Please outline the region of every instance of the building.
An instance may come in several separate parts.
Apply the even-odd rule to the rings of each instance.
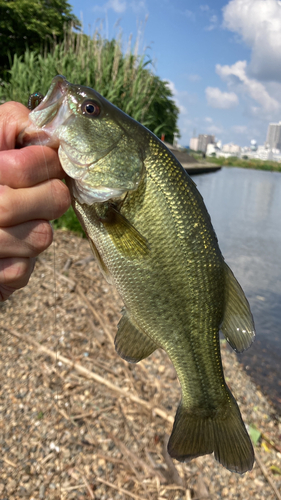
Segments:
[[[209,143],[207,146],[206,156],[212,156],[228,158],[228,157],[235,156],[240,158],[241,154],[241,147],[232,143],[223,145],[222,144],[220,140],[217,144]]]
[[[222,153],[226,153],[233,156],[238,156],[239,158],[241,151],[241,147],[237,145],[230,143],[231,144],[226,144],[222,146]]]
[[[207,135],[201,134],[196,138],[196,137],[191,138],[190,141],[190,149],[194,150],[195,151],[200,151],[204,153],[206,153],[208,144],[215,144],[215,136],[211,135]]]
[[[221,150],[218,144],[209,143],[207,146],[206,155],[207,156],[216,156],[216,157],[220,156]]]
[[[266,141],[267,146],[272,149],[277,149],[281,150],[281,120],[278,124],[276,123],[270,123],[268,127],[268,129]]]
[[[202,151],[202,152],[206,153],[208,144],[214,144],[215,142],[215,136],[211,135],[207,135],[201,134],[198,137],[198,151]]]
[[[194,137],[190,139],[190,149],[194,150],[192,151],[197,151],[198,149],[198,138]]]

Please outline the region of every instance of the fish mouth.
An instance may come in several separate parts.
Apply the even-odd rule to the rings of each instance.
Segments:
[[[72,114],[67,101],[68,91],[70,85],[64,77],[58,74],[53,80],[49,90],[42,101],[30,114],[30,120],[32,124],[34,124],[40,135],[40,129],[43,136],[44,144],[54,148],[58,148],[60,144],[59,139],[55,133],[58,127],[66,122],[70,118]]]
[[[71,85],[64,76],[58,74],[52,81],[50,88],[42,101],[29,115],[30,124],[20,133],[17,139],[17,144],[21,147],[32,145],[45,145],[56,149],[59,147],[60,143],[59,139],[55,133],[59,125],[63,124],[70,118],[72,114],[68,104],[67,98],[69,89]]]
[[[120,124],[114,128],[107,140],[101,142],[101,133],[98,127],[97,139],[88,132],[92,129],[83,121],[89,118],[84,116],[82,105],[92,94],[100,104],[101,111],[99,116],[100,120],[107,117],[107,106],[102,97],[92,89],[82,86],[69,83],[64,76],[58,75],[52,81],[49,89],[42,101],[29,115],[29,124],[18,139],[18,146],[40,145],[58,149],[58,154],[61,165],[65,173],[76,182],[72,190],[74,196],[82,202],[88,204],[105,201],[112,198],[119,198],[123,193],[136,188],[138,181],[135,174],[131,180],[130,175],[124,175],[122,162],[116,173],[114,167],[116,161],[116,156],[114,151],[119,142],[126,136],[126,130]],[[142,162],[139,158],[136,162],[136,166],[141,172]],[[124,139],[123,149],[128,147]]]
[[[79,160],[72,147],[58,131],[60,127],[69,125],[75,117],[71,108],[72,104],[77,106],[77,99],[75,95],[77,92],[77,86],[68,82],[65,77],[61,75],[57,75],[52,81],[50,88],[42,101],[29,115],[30,124],[22,131],[18,138],[17,142],[20,147],[37,144],[51,147],[55,149],[61,148],[75,170],[89,167],[108,155],[116,146],[122,137],[122,133],[109,147],[106,148],[95,158]],[[82,89],[79,89],[82,95],[83,95]],[[81,175],[82,174],[78,174],[78,179]]]

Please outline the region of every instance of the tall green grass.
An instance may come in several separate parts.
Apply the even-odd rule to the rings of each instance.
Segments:
[[[160,137],[163,132],[166,136],[166,140],[172,142],[174,134],[179,132],[177,126],[178,109],[172,99],[172,94],[166,82],[159,79],[154,73],[152,63],[145,53],[140,55],[138,51],[138,40],[133,48],[131,38],[127,44],[127,49],[123,52],[123,43],[121,37],[111,40],[106,39],[101,35],[101,30],[97,30],[92,37],[70,31],[66,32],[62,43],[58,44],[54,42],[51,50],[44,50],[37,52],[26,50],[23,56],[19,57],[16,54],[10,62],[9,81],[0,83],[0,101],[14,100],[27,105],[29,94],[36,92],[46,93],[54,76],[62,73],[70,82],[92,87],[118,107],[148,128]],[[54,228],[67,228],[78,232],[82,231],[74,213],[72,207],[64,216],[54,222]]]
[[[159,136],[163,133],[172,136],[178,132],[177,124],[178,110],[172,99],[172,95],[167,83],[162,81],[154,74],[151,60],[144,54],[138,55],[138,42],[133,48],[129,39],[127,51],[123,53],[121,37],[111,40],[105,39],[98,30],[92,37],[70,31],[65,33],[64,41],[59,44],[54,43],[51,51],[34,52],[27,49],[23,56],[14,55],[9,73],[9,82],[2,82],[0,89],[0,97],[1,101],[14,100],[26,105],[30,94],[36,92],[46,93],[54,76],[62,73],[70,82],[92,87],[115,105],[144,125]]]

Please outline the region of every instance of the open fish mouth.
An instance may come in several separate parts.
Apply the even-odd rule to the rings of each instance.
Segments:
[[[69,161],[79,169],[82,167],[86,168],[94,164],[102,158],[107,156],[116,146],[122,135],[121,133],[116,140],[112,142],[110,146],[101,151],[90,158],[85,156],[78,146],[77,151],[71,146],[70,142],[62,132],[62,129],[70,125],[75,118],[74,109],[78,107],[78,96],[84,96],[82,89],[68,82],[64,76],[59,75],[54,78],[50,87],[44,98],[36,108],[30,113],[29,118],[31,123],[22,131],[18,138],[18,143],[21,147],[35,144],[48,146],[56,149],[61,148]],[[81,155],[76,153],[81,151]]]
[[[66,174],[77,183],[73,185],[72,192],[83,203],[102,202],[112,198],[118,198],[129,190],[134,190],[139,184],[143,171],[143,157],[141,149],[134,139],[132,119],[125,115],[125,126],[119,123],[119,110],[112,105],[97,92],[93,89],[80,85],[76,85],[68,82],[65,77],[59,75],[54,78],[46,95],[40,103],[29,115],[30,123],[20,135],[18,142],[20,147],[34,144],[51,147],[58,150],[58,154],[62,167]]]
[[[68,90],[69,84],[65,78],[59,75],[53,79],[52,83],[48,92],[40,104],[31,112],[29,116],[31,124],[25,129],[23,136],[23,146],[36,143],[49,146],[54,148],[58,148],[61,142],[57,133],[58,128],[66,122],[71,117],[72,113],[68,104]]]
[[[17,138],[17,147],[25,147],[31,145],[45,145],[57,149],[59,146],[59,142],[58,138],[54,133],[58,123],[58,117],[64,120],[68,117],[64,114],[67,110],[67,106],[63,106],[63,112],[59,110],[63,104],[63,100],[67,92],[67,85],[68,83],[64,77],[59,75],[53,79],[52,83],[47,93],[41,102],[29,115],[30,123],[20,133]],[[53,122],[52,126],[47,126],[52,122]]]

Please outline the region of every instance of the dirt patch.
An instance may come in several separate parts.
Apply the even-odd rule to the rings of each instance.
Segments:
[[[281,423],[272,406],[252,382],[232,353],[222,343],[222,353],[226,379],[238,402],[245,422],[257,428],[261,434],[256,450],[257,458],[253,471],[241,476],[228,472],[210,456],[202,457],[187,464],[174,463],[166,454],[166,443],[171,431],[173,418],[180,398],[180,390],[174,369],[165,353],[159,350],[137,365],[128,364],[115,353],[113,343],[122,303],[116,291],[106,283],[91,255],[87,241],[64,231],[56,231],[54,244],[38,259],[34,273],[28,286],[1,305],[0,424],[0,500],[35,499],[90,499],[103,500],[116,499],[181,500],[205,498],[266,499],[281,498],[278,490],[281,486]]]

